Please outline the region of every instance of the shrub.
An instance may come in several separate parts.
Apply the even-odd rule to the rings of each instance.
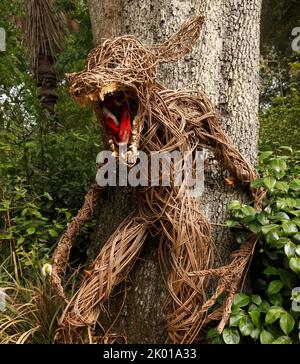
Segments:
[[[236,231],[241,243],[248,234],[254,233],[260,235],[251,269],[252,286],[253,294],[238,293],[235,297],[229,322],[221,335],[217,333],[216,328],[211,328],[206,336],[211,343],[259,343],[263,344],[300,343],[299,327],[300,321],[300,151],[296,152],[288,147],[282,147],[275,151],[267,150],[261,152],[259,169],[261,177],[252,183],[252,187],[264,187],[268,192],[261,211],[257,211],[249,204],[243,204],[239,201],[233,201],[228,205],[231,215],[226,224]]]

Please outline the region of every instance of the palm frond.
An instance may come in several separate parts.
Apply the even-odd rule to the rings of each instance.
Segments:
[[[57,53],[63,49],[66,32],[66,20],[65,15],[61,12],[54,12],[54,6],[55,0],[28,0],[26,6],[26,17],[24,27],[25,27],[24,42],[28,49],[31,63],[34,72],[36,71],[38,62],[39,55],[50,56],[54,58]]]

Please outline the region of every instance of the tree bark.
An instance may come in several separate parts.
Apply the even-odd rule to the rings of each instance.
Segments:
[[[93,35],[93,40],[96,47],[101,44],[105,38],[113,37],[121,35],[122,29],[122,0],[88,0],[88,4],[91,22]]]
[[[122,10],[119,2],[119,19],[112,21],[102,17],[112,11],[109,2],[89,0],[95,44],[99,44],[103,37],[120,34],[134,34],[144,42],[150,44],[162,42],[171,36],[187,18],[200,12],[206,19],[201,38],[191,53],[177,63],[161,66],[159,73],[160,81],[169,88],[178,88],[201,89],[207,93],[219,114],[221,125],[231,138],[234,144],[253,164],[256,160],[259,124],[258,119],[259,85],[258,78],[259,54],[259,31],[261,0],[145,0],[141,2],[123,0]],[[152,240],[147,242],[126,284],[126,298],[118,319],[111,332],[126,333],[128,343],[163,343],[167,337],[163,319],[162,309],[167,295],[163,278],[159,268],[157,253],[157,242]],[[209,153],[204,193],[200,202],[212,225],[214,238],[217,248],[217,264],[226,263],[230,252],[236,247],[233,237],[223,225],[227,216],[226,207],[229,201],[236,198],[247,198],[240,191],[240,186],[230,186],[224,181],[228,174],[221,170]],[[132,208],[135,200],[130,197],[130,190],[119,190],[115,196],[107,198],[101,209],[91,251],[91,257],[98,251],[108,236],[122,219]],[[119,311],[122,301],[121,294],[110,299],[110,312],[113,319]]]

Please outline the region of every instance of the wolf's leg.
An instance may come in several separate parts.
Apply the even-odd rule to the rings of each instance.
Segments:
[[[99,315],[99,304],[106,300],[115,286],[126,278],[138,255],[147,236],[147,224],[134,213],[127,217],[108,240],[103,247],[101,251],[94,261],[90,270],[90,276],[84,278],[78,290],[65,309],[59,321],[58,340],[72,342],[72,335],[75,339],[77,330],[86,326],[95,324]]]
[[[170,297],[166,305],[166,310],[165,317],[167,324],[170,340],[173,343],[190,343],[194,341],[198,334],[205,316],[201,311],[202,306],[206,300],[207,282],[203,276],[193,274],[193,272],[206,270],[212,267],[213,261],[213,244],[211,238],[210,226],[206,218],[202,213],[197,201],[193,198],[183,195],[176,194],[175,190],[169,192],[174,195],[169,200],[170,202],[160,220],[165,237],[161,242],[160,249],[160,253],[162,267],[168,267],[170,263],[171,270],[167,282]]]
[[[84,204],[77,214],[72,220],[65,231],[62,235],[55,250],[53,255],[53,259],[51,281],[52,285],[59,296],[67,302],[67,298],[66,298],[62,283],[62,278],[64,275],[68,266],[71,249],[76,238],[79,233],[81,228],[93,215],[94,209],[98,205],[100,201],[100,197],[102,194],[104,189],[95,184],[96,185],[92,185],[85,198]]]

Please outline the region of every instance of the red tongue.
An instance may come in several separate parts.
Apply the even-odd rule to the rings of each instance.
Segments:
[[[125,107],[124,106],[123,110],[120,123],[119,134],[118,133],[119,138],[119,142],[128,143],[129,140],[131,135],[131,131],[130,116],[128,109]]]
[[[123,107],[122,116],[121,115],[120,125],[118,125],[118,122],[116,118],[111,111],[112,110],[111,105],[106,105],[107,109],[105,107],[103,110],[104,119],[107,126],[110,130],[112,132],[114,141],[118,138],[118,142],[123,143],[128,143],[129,139],[130,139],[131,133],[130,115],[128,110],[126,106]]]
[[[117,119],[108,109],[104,107],[103,110],[103,114],[105,122],[107,126],[111,131],[113,135],[118,135],[119,131],[119,124]]]

